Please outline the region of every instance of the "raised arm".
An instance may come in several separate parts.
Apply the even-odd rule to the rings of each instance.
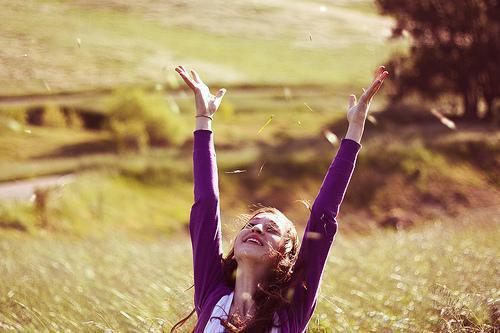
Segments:
[[[350,95],[348,115],[349,127],[346,135],[342,140],[336,156],[330,166],[311,209],[311,213],[304,234],[296,265],[294,269],[294,278],[295,286],[293,300],[288,309],[290,331],[301,332],[305,330],[317,304],[317,295],[326,261],[337,230],[337,216],[354,169],[358,153],[362,147],[360,141],[371,100],[380,87],[388,73],[382,65],[376,72],[376,77],[371,86],[366,90],[357,104],[355,95]]]
[[[218,175],[213,135],[211,128],[211,122],[225,92],[222,88],[216,96],[211,95],[208,88],[201,80],[198,74],[193,69],[191,78],[182,65],[175,69],[194,92],[196,104],[196,124],[194,134],[193,161],[194,183],[194,203],[191,209],[189,227],[193,252],[194,280],[195,293],[194,297],[195,311],[199,314],[209,294],[218,284],[223,282],[223,276],[221,264],[222,253],[221,242],[221,232]]]

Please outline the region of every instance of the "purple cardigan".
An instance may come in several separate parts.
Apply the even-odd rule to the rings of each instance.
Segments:
[[[328,254],[337,230],[336,217],[354,169],[358,153],[362,146],[354,140],[343,138],[338,152],[329,169],[311,209],[311,213],[304,234],[294,271],[299,272],[295,279],[302,282],[296,287],[291,304],[277,311],[283,333],[292,333],[304,332],[317,304],[318,290]],[[216,304],[222,296],[230,294],[233,290],[224,282],[221,261],[223,254],[222,249],[218,178],[213,132],[209,130],[195,130],[193,158],[194,166],[194,203],[191,210],[189,228],[192,242],[194,271],[194,302],[198,320],[195,330],[196,333],[203,331]]]

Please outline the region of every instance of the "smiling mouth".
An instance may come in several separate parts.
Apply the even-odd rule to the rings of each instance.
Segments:
[[[253,237],[248,238],[245,242],[246,243],[250,243],[255,244],[261,246],[263,246],[262,242],[257,239]]]

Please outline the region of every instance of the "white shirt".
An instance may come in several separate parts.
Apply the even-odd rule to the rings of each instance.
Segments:
[[[227,295],[223,295],[215,306],[213,310],[210,318],[206,326],[205,325],[204,333],[224,333],[224,327],[220,323],[220,319],[211,317],[220,317],[227,320],[227,314],[229,314],[234,294],[234,291]],[[277,327],[273,327],[269,333],[279,333],[282,331]],[[279,319],[276,313],[275,313],[273,318],[275,326],[279,323]]]

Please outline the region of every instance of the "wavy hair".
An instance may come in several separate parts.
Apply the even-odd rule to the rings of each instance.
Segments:
[[[217,317],[220,321],[222,326],[232,333],[258,333],[270,331],[275,325],[273,320],[274,314],[278,309],[290,303],[293,297],[294,285],[292,277],[294,273],[293,271],[300,247],[296,229],[293,223],[278,209],[270,206],[266,206],[255,210],[250,214],[246,214],[242,215],[242,219],[245,223],[242,229],[257,215],[263,213],[271,213],[276,215],[286,221],[289,226],[286,233],[284,246],[275,252],[276,256],[276,264],[273,269],[267,280],[258,284],[257,290],[253,296],[257,309],[255,314],[252,318],[244,320],[235,314],[231,315],[228,319]],[[230,251],[221,261],[224,276],[226,284],[234,290],[236,281],[237,262],[234,258],[234,244]],[[173,332],[184,324],[194,314],[195,310],[193,309],[190,314],[176,323],[170,332]]]

